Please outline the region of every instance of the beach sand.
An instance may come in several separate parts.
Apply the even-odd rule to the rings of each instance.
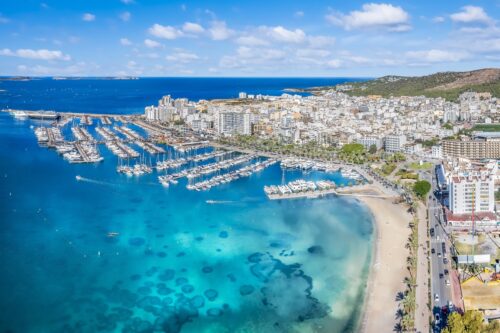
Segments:
[[[359,200],[369,207],[375,219],[376,238],[374,244],[375,250],[369,277],[364,311],[360,332],[370,333],[393,332],[398,320],[395,315],[398,309],[397,294],[405,289],[403,280],[407,273],[406,262],[408,251],[405,247],[410,231],[408,224],[412,216],[406,211],[406,207],[401,204],[397,205],[393,203],[393,199],[369,197],[358,197]]]

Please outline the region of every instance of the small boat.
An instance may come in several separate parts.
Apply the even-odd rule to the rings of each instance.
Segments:
[[[120,234],[117,232],[108,232],[107,235],[107,237],[113,238],[118,236]]]
[[[76,177],[75,177],[77,181],[83,180],[81,179],[83,178],[79,175],[76,175]]]

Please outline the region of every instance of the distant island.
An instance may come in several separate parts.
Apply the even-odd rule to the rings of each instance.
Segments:
[[[490,93],[494,97],[500,97],[500,68],[488,68],[463,72],[441,72],[424,76],[407,77],[403,76],[386,76],[372,80],[357,82],[351,82],[334,86],[314,87],[303,89],[287,89],[287,91],[300,92],[308,92],[314,94],[318,94],[327,90],[334,89],[338,91],[342,91],[352,96],[358,96],[379,95],[384,97],[397,96],[413,96],[424,95],[428,97],[441,97],[451,101],[456,100],[461,93],[469,91]]]

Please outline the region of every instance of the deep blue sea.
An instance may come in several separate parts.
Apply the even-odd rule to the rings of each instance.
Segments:
[[[278,184],[296,179],[331,179],[342,185],[348,182],[338,173],[285,171],[277,164],[251,176],[202,192],[186,190],[186,179],[165,189],[158,183],[156,171],[149,175],[131,178],[116,172],[117,158],[103,145],[99,149],[105,160],[99,164],[77,165],[67,163],[55,151],[38,146],[32,126],[47,125],[40,122],[16,120],[7,113],[0,113],[0,312],[0,332],[44,333],[69,332],[355,332],[362,307],[372,246],[373,226],[370,212],[355,199],[332,197],[310,200],[305,199],[278,201],[268,201],[263,192],[263,185]],[[315,86],[342,82],[346,79],[157,79],[126,81],[103,80],[0,82],[0,108],[50,109],[60,111],[125,114],[142,111],[145,105],[155,104],[162,95],[200,99],[236,97],[239,91],[279,95],[283,88]],[[71,140],[70,123],[64,130],[64,135]],[[95,123],[88,130],[96,137]],[[82,176],[84,181],[76,181],[76,175]],[[118,236],[109,237],[110,231]]]

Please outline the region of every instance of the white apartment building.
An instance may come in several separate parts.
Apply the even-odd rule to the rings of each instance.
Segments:
[[[251,112],[221,111],[218,114],[216,118],[217,132],[220,134],[229,135],[238,134],[247,135],[251,135],[252,124],[251,119]]]
[[[368,150],[369,150],[372,145],[375,145],[377,149],[377,150],[382,148],[382,141],[380,138],[374,137],[362,137],[358,139],[357,138],[356,142],[363,145],[367,151]]]
[[[440,145],[436,145],[431,147],[431,157],[435,159],[442,159],[443,157],[442,146]]]
[[[453,214],[467,214],[487,212],[494,212],[495,208],[494,189],[494,180],[492,176],[482,174],[484,175],[468,175],[464,176],[456,175],[451,175],[449,178],[449,206]]]
[[[405,135],[388,135],[385,137],[384,148],[386,152],[399,152],[403,150],[403,148],[407,141]]]

